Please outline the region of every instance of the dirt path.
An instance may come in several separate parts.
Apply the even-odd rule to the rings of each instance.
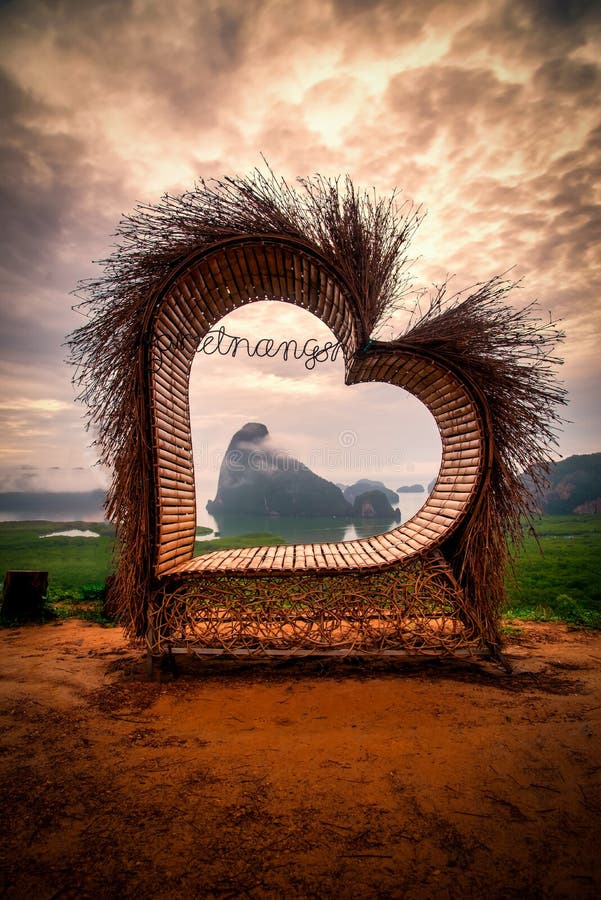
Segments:
[[[599,850],[601,811],[601,635],[570,632],[559,626],[525,626],[524,635],[507,649],[517,671],[513,678],[490,668],[431,663],[418,666],[347,661],[236,665],[215,661],[149,684],[140,654],[128,648],[120,631],[73,621],[0,632],[1,832],[2,895],[8,898],[215,897],[425,898],[598,897],[600,892]]]

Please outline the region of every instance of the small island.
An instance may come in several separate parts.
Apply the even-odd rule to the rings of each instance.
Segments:
[[[379,491],[385,495],[391,505],[396,505],[399,501],[398,494],[385,486],[382,482],[363,478],[351,485],[344,488],[343,493],[345,497],[349,502],[353,503],[358,496],[363,493],[373,491]]]

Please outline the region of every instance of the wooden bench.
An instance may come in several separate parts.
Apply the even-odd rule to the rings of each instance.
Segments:
[[[372,339],[378,327],[413,292],[406,266],[408,245],[420,219],[419,210],[356,188],[348,178],[328,179],[317,174],[294,187],[268,170],[199,183],[179,197],[165,195],[157,205],[143,205],[119,223],[119,242],[100,276],[82,285],[85,323],[69,337],[70,359],[101,463],[113,473],[105,510],[116,527],[118,558],[109,598],[131,638],[147,645],[150,655],[185,649],[209,653],[471,653],[478,644],[498,652],[501,643],[500,618],[506,599],[505,574],[536,501],[522,474],[529,471],[538,487],[554,454],[565,390],[555,381],[556,347],[563,335],[552,322],[507,300],[515,285],[499,274],[452,298],[441,285],[398,340],[385,343]],[[442,437],[442,465],[433,491],[415,517],[386,534],[354,541],[221,551],[195,559],[196,503],[188,392],[191,364],[202,339],[232,310],[262,300],[292,303],[321,319],[336,337],[344,356],[346,384],[381,381],[411,392],[432,412]]]
[[[484,484],[490,457],[486,425],[486,408],[475,385],[469,385],[459,373],[430,354],[426,356],[401,341],[361,346],[360,313],[343,275],[301,242],[286,236],[254,235],[228,240],[191,254],[170,276],[158,292],[144,326],[147,334],[147,401],[151,410],[151,441],[156,516],[154,524],[153,567],[157,585],[148,643],[152,652],[161,652],[167,643],[188,640],[165,610],[187,591],[190,599],[194,579],[202,579],[206,598],[211,580],[235,579],[290,578],[365,576],[410,566],[417,559],[422,567],[433,566],[439,577],[446,564],[446,576],[462,610],[467,605],[445,556],[445,549],[477,500]],[[228,312],[247,303],[264,299],[291,302],[318,316],[340,341],[345,356],[347,384],[375,381],[393,384],[413,394],[432,412],[442,439],[442,461],[436,484],[421,510],[411,520],[383,535],[343,542],[223,550],[193,557],[196,528],[196,500],[188,391],[191,366],[200,341]]]

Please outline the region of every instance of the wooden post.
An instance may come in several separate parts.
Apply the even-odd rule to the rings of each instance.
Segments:
[[[38,619],[42,616],[48,584],[48,571],[20,570],[8,570],[5,575],[4,584],[4,593],[1,611],[2,617],[9,621],[26,621]]]
[[[156,638],[155,629],[149,620],[146,636],[147,647],[146,664],[146,674],[149,679],[153,678],[157,664],[160,664],[161,656],[156,651]]]

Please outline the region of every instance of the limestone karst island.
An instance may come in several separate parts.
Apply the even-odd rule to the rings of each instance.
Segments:
[[[205,505],[211,515],[227,513],[303,517],[387,518],[400,522],[400,511],[392,507],[391,500],[398,502],[398,495],[379,482],[364,480],[345,489],[319,476],[293,456],[275,447],[264,423],[247,423],[232,437],[221,464],[216,497]]]

